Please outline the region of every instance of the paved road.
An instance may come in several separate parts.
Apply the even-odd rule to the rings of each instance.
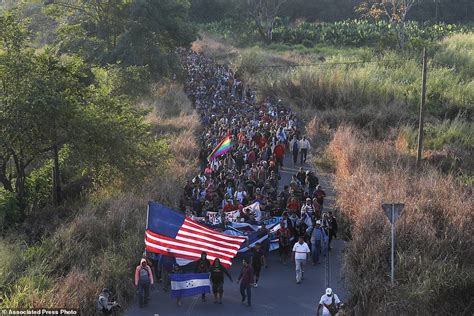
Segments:
[[[309,315],[314,316],[316,306],[328,283],[343,301],[347,298],[347,293],[341,278],[341,256],[344,245],[343,240],[334,240],[333,249],[329,255],[330,268],[326,270],[326,263],[323,259],[320,264],[315,266],[309,265],[305,267],[304,279],[301,284],[296,284],[294,265],[289,264],[285,266],[279,262],[278,253],[273,251],[268,258],[268,269],[262,268],[260,280],[257,288],[252,288],[252,307],[248,307],[240,303],[241,298],[237,282],[232,283],[226,278],[224,286],[223,305],[214,304],[212,295],[208,295],[207,302],[201,302],[200,297],[183,298],[181,307],[176,306],[176,302],[170,298],[170,293],[162,290],[161,284],[157,284],[156,288],[152,295],[148,307],[140,309],[136,300],[126,314],[131,316],[206,315],[224,315],[228,316],[237,315],[285,315],[298,316]],[[293,166],[288,153],[284,160],[285,165],[280,183],[281,188],[290,182],[291,176],[297,172],[300,165]],[[329,184],[329,179],[327,175],[317,174],[323,187],[328,195],[326,207],[332,207],[334,194]],[[235,281],[238,277],[242,263],[235,259],[232,267],[229,271]],[[305,163],[302,167],[306,170],[312,168]]]

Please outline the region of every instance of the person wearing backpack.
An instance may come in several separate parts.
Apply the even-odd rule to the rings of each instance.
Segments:
[[[336,294],[334,293],[333,292],[331,288],[327,288],[326,291],[325,295],[322,296],[319,302],[316,315],[319,315],[319,310],[320,312],[321,307],[323,307],[322,315],[332,316],[336,315],[340,308],[341,304],[341,302]]]
[[[309,227],[306,232],[309,236],[312,249],[312,255],[313,265],[318,264],[319,262],[319,257],[322,251],[323,247],[326,243],[328,239],[328,237],[325,231],[321,226],[321,221],[317,220],[312,227]]]
[[[140,308],[147,306],[149,298],[150,292],[150,287],[154,286],[154,281],[152,271],[145,258],[142,258],[139,265],[136,267],[135,274],[135,287],[138,289],[139,305]]]
[[[105,288],[104,288],[99,295],[99,297],[97,303],[97,311],[101,312],[103,316],[104,315],[113,315],[120,307],[120,305],[116,302],[109,302],[111,293],[109,289]]]

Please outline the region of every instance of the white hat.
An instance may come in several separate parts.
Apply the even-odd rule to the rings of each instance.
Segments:
[[[316,223],[317,224],[321,225],[321,221],[319,220],[317,220]],[[332,290],[330,288],[327,289]],[[326,289],[326,291],[327,291],[327,290]]]
[[[331,288],[327,288],[326,291],[326,295],[331,295],[332,293],[332,289]]]

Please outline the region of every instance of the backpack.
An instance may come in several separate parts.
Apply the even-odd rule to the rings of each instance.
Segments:
[[[107,310],[106,306],[104,306],[102,302],[102,298],[105,298],[105,295],[104,297],[101,293],[101,295],[99,295],[99,297],[97,301],[97,305],[96,306],[97,310],[104,313],[108,311]]]
[[[324,304],[327,309],[329,310],[331,316],[336,315],[339,310],[336,304],[335,303],[335,294],[333,294],[332,297],[332,303],[329,305]]]
[[[141,283],[145,283],[150,281],[149,276],[149,274],[148,269],[141,267],[139,273],[139,282]]]

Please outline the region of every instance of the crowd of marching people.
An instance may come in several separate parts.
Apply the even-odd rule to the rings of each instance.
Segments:
[[[255,202],[259,202],[260,208],[269,216],[282,216],[282,224],[278,234],[281,258],[285,263],[290,253],[290,240],[306,234],[313,248],[323,250],[316,241],[320,240],[326,243],[328,249],[337,232],[337,222],[331,212],[323,212],[324,199],[326,195],[313,171],[299,168],[283,191],[278,192],[280,172],[284,167],[284,158],[286,154],[292,154],[293,167],[304,164],[311,146],[309,140],[302,133],[301,122],[293,111],[280,101],[268,97],[258,103],[253,90],[241,80],[239,76],[225,65],[219,65],[212,60],[196,52],[191,52],[185,55],[184,62],[188,75],[185,90],[195,107],[204,128],[200,139],[201,147],[200,156],[201,172],[186,184],[181,207],[191,214],[209,221],[207,213],[218,211],[222,216],[224,225],[226,221],[225,213],[239,211],[238,220],[252,223],[256,223],[254,214],[245,210],[245,207]],[[232,150],[225,155],[209,161],[208,156],[224,137],[231,137]],[[319,260],[319,251],[312,251],[315,265]]]
[[[256,224],[255,215],[245,209],[247,205],[257,202],[267,215],[281,217],[280,228],[276,234],[278,239],[281,261],[285,264],[290,258],[295,259],[295,241],[303,236],[303,241],[309,245],[313,264],[318,264],[321,256],[331,249],[331,242],[337,232],[337,222],[331,212],[323,212],[324,199],[326,195],[313,171],[300,168],[280,193],[278,190],[281,170],[286,167],[283,159],[287,153],[292,156],[293,168],[306,162],[311,143],[302,132],[302,125],[296,114],[279,100],[268,97],[258,103],[254,91],[240,77],[225,65],[220,65],[201,54],[189,51],[184,58],[187,75],[185,90],[199,115],[204,129],[200,139],[200,157],[201,172],[185,185],[182,206],[190,215],[203,218],[209,222],[208,213],[217,211],[222,217],[222,224],[226,224],[226,213],[238,211],[238,220]],[[226,136],[231,138],[232,150],[223,156],[209,160],[209,154]],[[252,258],[257,254],[257,259],[249,262],[254,274],[252,285],[257,286],[260,269],[265,258],[261,249],[254,248]],[[297,284],[301,281],[297,275]]]
[[[320,186],[317,176],[311,170],[305,171],[301,167],[282,192],[278,193],[278,187],[285,154],[291,153],[294,165],[303,164],[311,147],[309,140],[302,133],[301,122],[292,110],[284,106],[280,100],[275,100],[269,97],[260,102],[257,101],[253,90],[225,65],[219,65],[210,59],[195,52],[191,52],[185,56],[185,64],[188,76],[185,88],[199,115],[204,129],[200,139],[201,147],[200,156],[201,172],[186,184],[181,205],[189,214],[206,218],[207,213],[218,211],[222,213],[239,210],[239,219],[248,222],[254,221],[253,214],[243,211],[246,206],[257,201],[269,216],[286,216],[286,227],[294,237],[303,229],[298,220],[310,227],[313,219],[319,220],[330,228],[332,219],[328,214],[323,214],[322,209],[325,193]],[[226,136],[231,138],[232,150],[219,158],[208,161],[208,155]]]
[[[185,185],[180,207],[187,214],[219,228],[210,218],[211,212],[219,214],[221,228],[225,227],[229,220],[225,213],[238,213],[235,221],[262,225],[261,229],[266,230],[261,220],[247,207],[256,202],[267,217],[281,218],[279,227],[273,237],[277,239],[281,263],[286,265],[290,259],[296,264],[296,284],[303,280],[304,264],[310,258],[313,265],[318,264],[321,256],[331,249],[331,242],[337,233],[337,222],[332,213],[323,209],[325,194],[314,171],[302,169],[311,148],[311,143],[302,132],[302,123],[294,112],[280,101],[268,97],[258,102],[253,90],[243,82],[240,76],[224,65],[220,65],[201,54],[187,50],[183,55],[183,63],[187,72],[185,91],[192,101],[203,127],[200,139],[200,173]],[[182,273],[181,268],[172,257],[160,256],[158,260],[154,260],[153,254],[148,253],[152,268],[143,259],[135,272],[135,284],[140,294],[140,306],[146,306],[150,288],[154,280],[162,282],[164,291],[170,290],[170,274]],[[257,287],[261,269],[266,266],[266,251],[258,242],[243,261],[242,270],[238,278],[242,300],[251,306],[251,287]],[[232,281],[232,277],[218,259],[210,262],[203,251],[201,258],[194,263],[193,273],[209,273],[215,302],[221,305],[225,275]],[[229,139],[231,150],[222,155],[210,158],[210,154],[224,139]],[[298,170],[284,186],[283,190],[279,191],[281,173],[286,167]],[[292,166],[285,166],[284,155],[291,155]],[[202,293],[202,301],[207,299]],[[181,305],[179,297],[176,304]],[[331,294],[327,292],[330,301]]]

